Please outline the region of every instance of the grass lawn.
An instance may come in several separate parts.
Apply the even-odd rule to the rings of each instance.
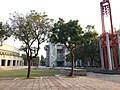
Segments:
[[[0,70],[0,78],[11,78],[22,77],[26,77],[27,71],[27,69],[24,69],[20,70]],[[51,76],[55,74],[59,74],[61,72],[59,70],[49,69],[31,69],[31,77],[35,77],[46,76]]]

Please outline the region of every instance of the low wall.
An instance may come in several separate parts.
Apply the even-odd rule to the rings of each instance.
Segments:
[[[101,70],[101,68],[99,67],[85,67],[86,71],[89,72],[96,72]]]
[[[22,69],[26,69],[28,67],[26,66],[0,66],[0,70],[9,70]]]
[[[86,69],[74,69],[74,75],[77,76],[86,76]],[[60,69],[60,74],[62,75],[66,75],[67,77],[70,73],[71,71],[71,68],[66,68],[64,69]]]

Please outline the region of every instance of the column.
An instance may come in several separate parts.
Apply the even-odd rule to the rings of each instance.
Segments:
[[[112,70],[112,63],[111,56],[110,47],[109,38],[109,34],[107,32],[106,37],[107,45],[107,49],[108,59],[109,70]]]
[[[1,65],[1,58],[0,60],[0,67]]]
[[[79,66],[82,67],[82,60],[79,60]]]
[[[22,60],[21,63],[22,66],[24,66],[24,60]]]
[[[20,66],[20,61],[18,61],[18,66]]]
[[[90,62],[91,61],[87,60],[87,66],[90,66]]]
[[[118,47],[118,57],[119,63],[118,61],[119,64],[117,65],[120,65],[120,45],[119,36],[117,37]]]
[[[104,61],[103,52],[103,48],[101,47],[102,43],[102,42],[99,37],[99,40],[100,52],[101,64],[101,69],[104,70],[105,70]]]
[[[13,60],[10,60],[10,66],[13,66]]]
[[[77,68],[77,61],[75,61],[75,64]]]
[[[5,66],[7,66],[8,60],[5,60]]]
[[[15,66],[17,66],[17,60],[15,60]]]
[[[111,60],[113,69],[115,69],[114,66],[114,62],[113,53],[113,49],[112,48],[110,49],[111,53]]]
[[[64,66],[66,66],[66,60],[64,60]]]

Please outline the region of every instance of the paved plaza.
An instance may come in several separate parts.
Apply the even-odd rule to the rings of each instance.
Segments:
[[[16,79],[12,80],[8,79],[0,79],[0,90],[120,90],[120,75],[108,75],[92,73],[87,73],[87,76],[82,76],[74,78],[54,77],[56,76],[48,77],[41,77],[34,79]]]

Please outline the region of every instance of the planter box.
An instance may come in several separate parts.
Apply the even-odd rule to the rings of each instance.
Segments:
[[[74,69],[74,75],[77,76],[86,76],[86,69]],[[68,76],[71,71],[71,68],[67,68],[63,69],[60,69],[60,71],[61,75],[65,75]]]

